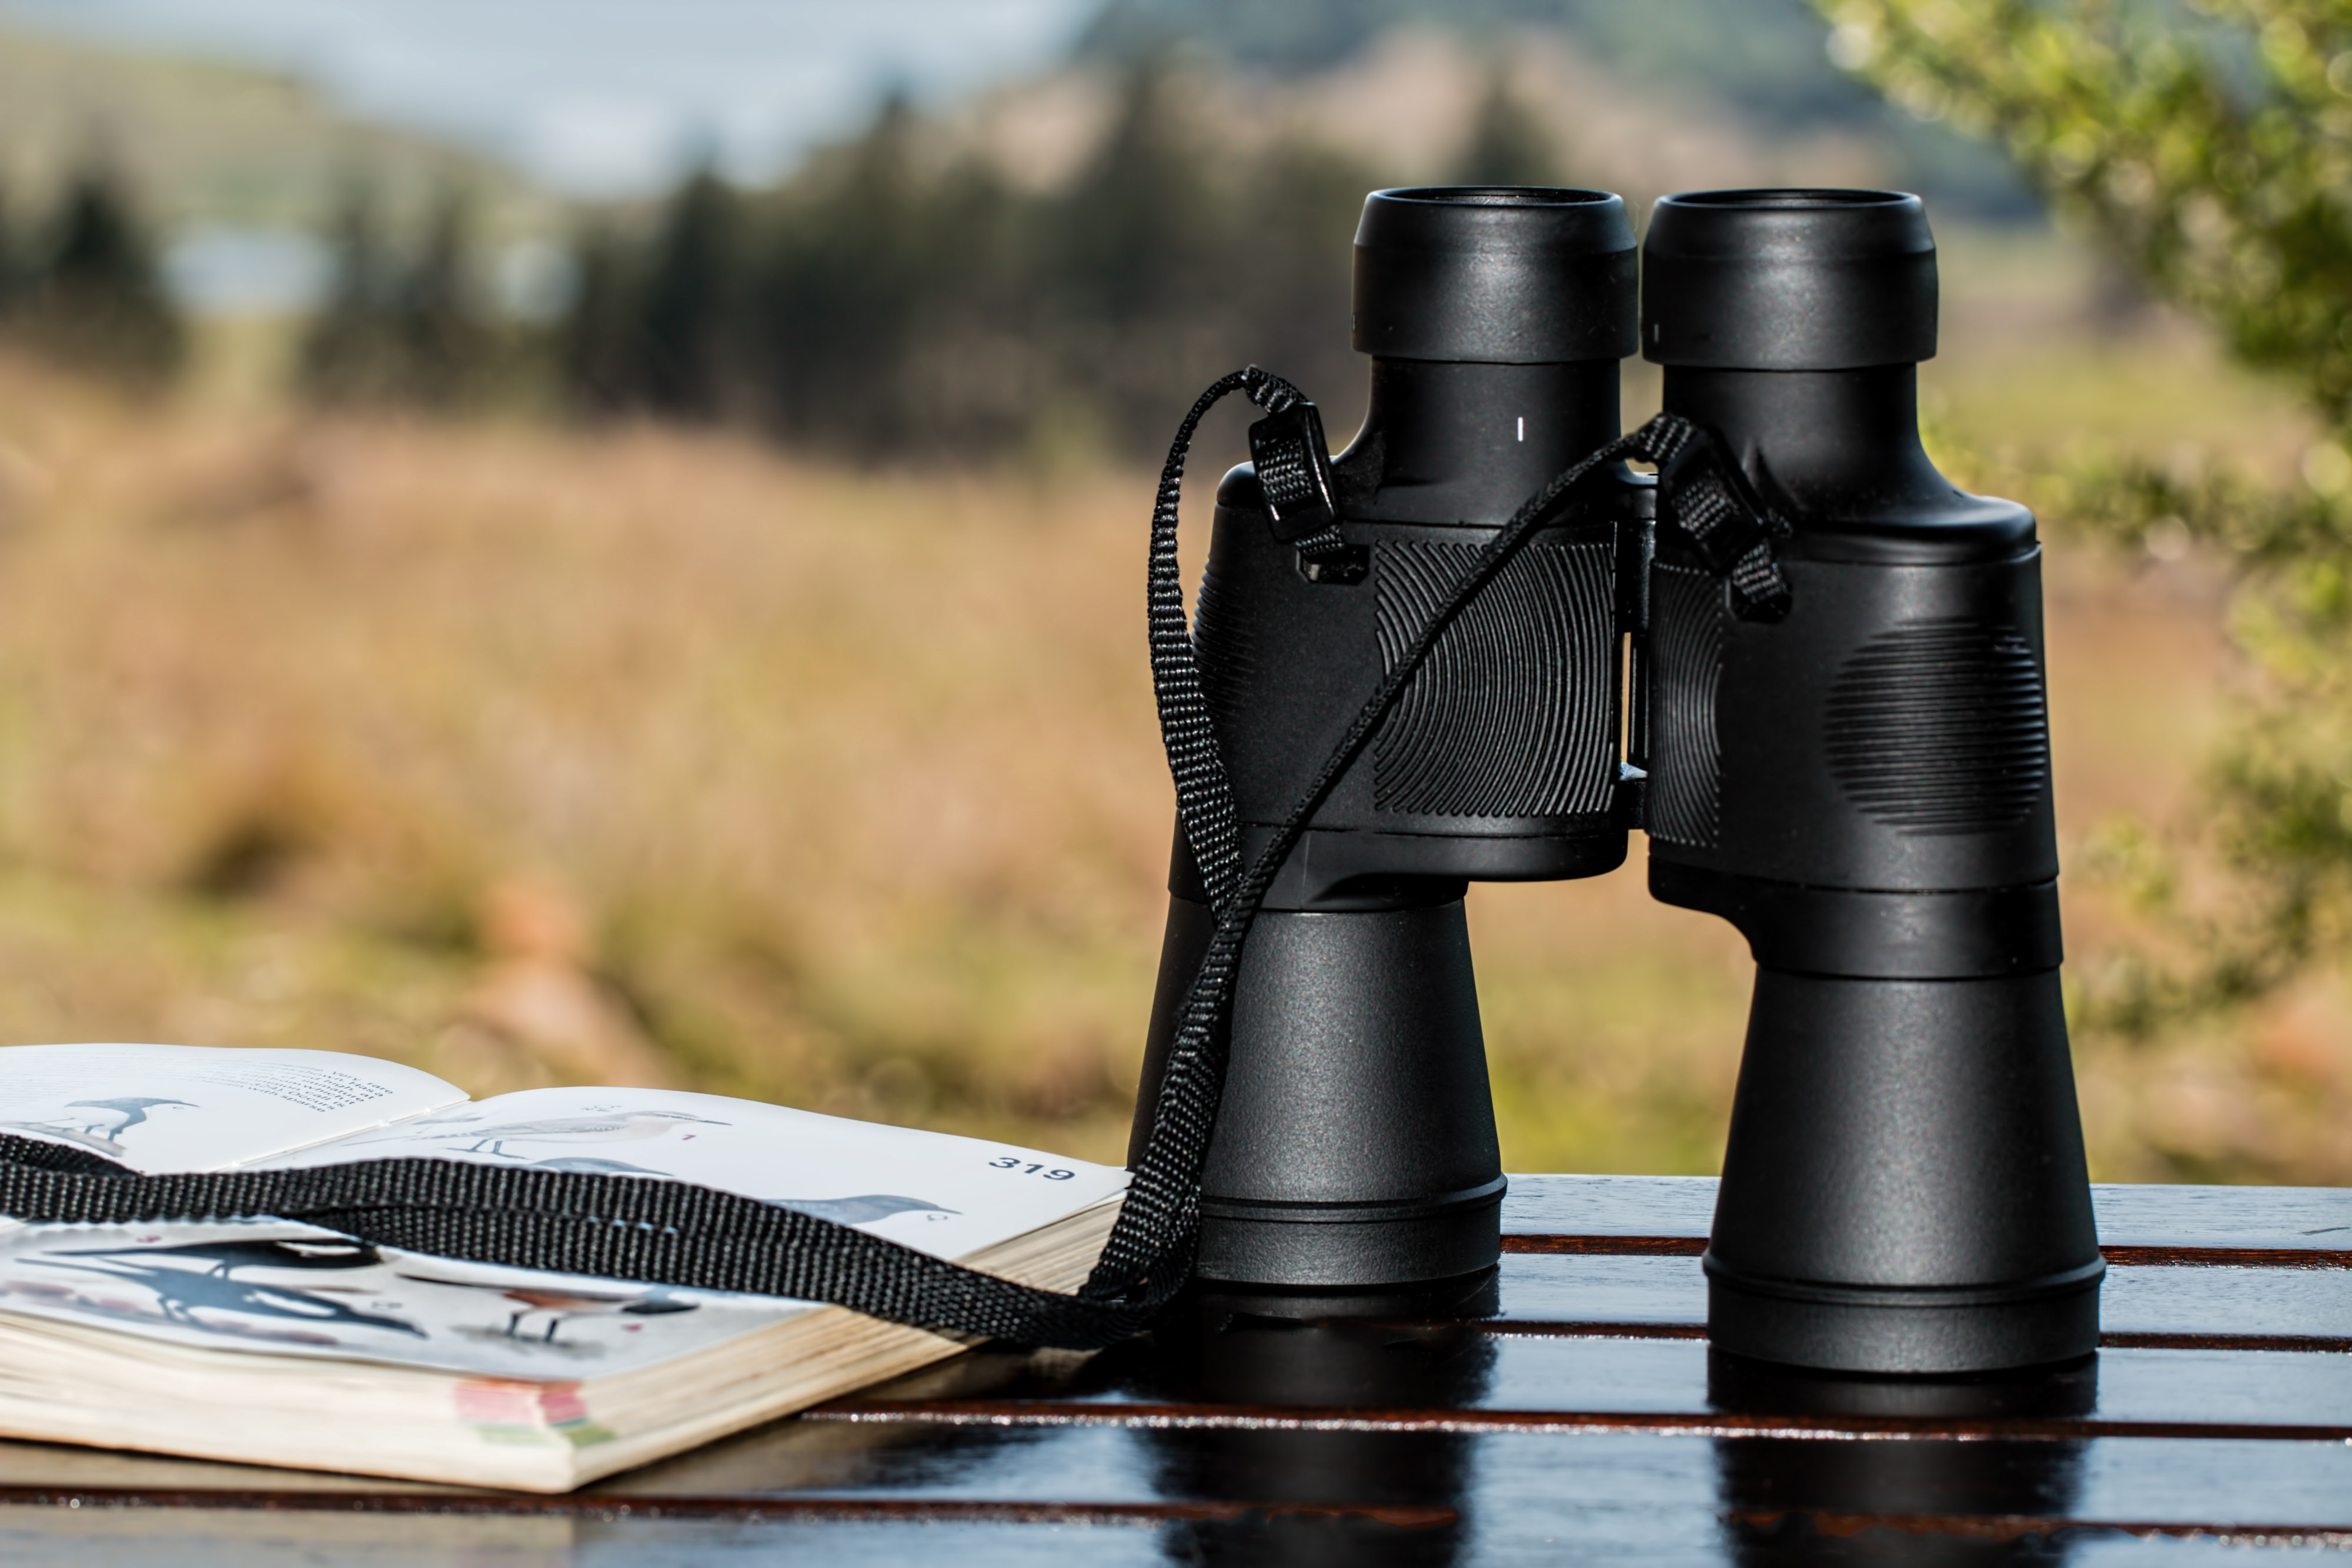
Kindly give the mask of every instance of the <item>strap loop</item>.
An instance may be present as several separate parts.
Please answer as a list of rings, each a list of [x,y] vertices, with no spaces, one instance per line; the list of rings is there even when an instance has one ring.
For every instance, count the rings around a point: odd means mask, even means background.
[[[1790,591],[1772,553],[1772,542],[1790,534],[1789,525],[1759,499],[1716,431],[1683,420],[1659,460],[1660,526],[1675,530],[1700,556],[1712,572],[1730,581],[1736,612],[1744,619],[1771,622],[1783,618],[1791,605]]]
[[[1347,547],[1339,532],[1339,514],[1332,467],[1318,408],[1301,397],[1282,405],[1251,425],[1247,437],[1269,527],[1276,540],[1294,545],[1310,565],[1318,567],[1336,562]]]

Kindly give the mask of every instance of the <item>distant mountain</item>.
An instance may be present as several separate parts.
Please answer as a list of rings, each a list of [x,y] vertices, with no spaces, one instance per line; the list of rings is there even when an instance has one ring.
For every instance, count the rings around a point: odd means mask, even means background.
[[[1945,211],[1981,218],[2032,219],[2039,204],[1997,151],[1900,112],[1832,65],[1826,54],[1828,26],[1801,0],[1108,0],[1079,42],[1081,58],[1129,62],[1177,46],[1284,78],[1309,77],[1342,65],[1401,27],[1444,31],[1475,45],[1502,42],[1528,28],[1550,32],[1626,89],[1654,96],[1662,119],[1676,110],[1743,121],[1762,135],[1793,141],[1826,136],[1865,137],[1877,147],[1888,182],[1918,191]]]
[[[0,30],[0,198],[15,214],[38,206],[64,172],[99,150],[131,175],[150,214],[168,228],[283,229],[321,227],[348,178],[363,172],[397,210],[422,211],[432,193],[455,183],[472,193],[488,228],[508,231],[544,228],[555,209],[553,202],[505,165],[427,137],[352,120],[328,109],[308,86],[293,78],[259,69],[78,45],[13,30]]]

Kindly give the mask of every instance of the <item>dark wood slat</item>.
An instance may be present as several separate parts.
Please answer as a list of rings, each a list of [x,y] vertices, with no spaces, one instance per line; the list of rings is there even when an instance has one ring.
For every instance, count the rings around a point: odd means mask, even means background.
[[[2228,1266],[2285,1269],[2352,1269],[2352,1251],[2321,1248],[2149,1246],[2105,1244],[2100,1250],[2109,1264],[2131,1266]],[[1510,1233],[1501,1239],[1501,1251],[1507,1255],[1566,1255],[1701,1257],[1706,1249],[1706,1238],[1621,1234],[1582,1235]]]
[[[557,1568],[561,1565],[626,1563],[627,1568],[773,1568],[776,1563],[822,1563],[828,1568],[901,1568],[950,1551],[957,1568],[1038,1568],[1043,1563],[1097,1568],[1162,1568],[1171,1531],[1225,1531],[1245,1538],[1283,1525],[1213,1521],[1100,1521],[1088,1524],[1007,1521],[791,1517],[759,1520],[394,1515],[218,1510],[47,1509],[0,1508],[0,1552],[7,1561],[93,1568]],[[1366,1534],[1400,1534],[1385,1526],[1358,1525]]]
[[[2205,1253],[2352,1252],[2352,1188],[2096,1184],[2092,1190],[2103,1249],[2128,1248]],[[1506,1238],[1626,1238],[1657,1249],[1674,1239],[1703,1241],[1711,1226],[1716,1184],[1713,1177],[1601,1176],[1531,1174],[1512,1176],[1502,1212]],[[2132,1262],[2183,1261],[2179,1257],[2130,1257]],[[1538,1248],[1507,1239],[1515,1249],[1569,1249]]]
[[[0,1488],[44,1488],[61,1490],[234,1490],[299,1492],[402,1491],[417,1494],[506,1495],[493,1490],[331,1472],[319,1472],[59,1444],[0,1439]]]
[[[436,1544],[412,1560],[456,1563],[500,1530],[546,1539],[552,1562],[587,1549],[655,1568],[793,1557],[878,1564],[950,1550],[961,1568],[1015,1563],[1212,1559],[1295,1536],[1331,1561],[1388,1560],[1329,1542],[1411,1538],[1412,1560],[1548,1557],[1567,1542],[1595,1560],[1735,1563],[1846,1547],[1902,1562],[1906,1542],[2051,1542],[2050,1552],[2163,1540],[2166,1552],[2261,1544],[2352,1546],[2352,1191],[2102,1186],[2095,1195],[2111,1270],[2103,1299],[2106,1347],[2095,1370],[2067,1374],[2065,1396],[1861,1397],[1786,1378],[1758,1384],[1705,1344],[1702,1250],[1715,1197],[1711,1179],[1514,1177],[1498,1315],[1475,1322],[1236,1327],[1189,1349],[1142,1342],[1092,1358],[983,1351],[567,1497],[546,1498],[0,1442],[0,1548],[93,1565],[142,1560],[142,1542],[203,1563],[401,1563],[407,1532]]]
[[[2352,1336],[2145,1333],[2121,1332],[2100,1334],[2101,1349],[2213,1350],[2328,1354],[2352,1353]],[[1707,1337],[1704,1325],[1666,1323],[1556,1321],[1519,1319],[1494,1321],[1475,1325],[1480,1333],[1560,1338],[1702,1340]],[[1400,1328],[1423,1325],[1400,1323]]]
[[[1501,1249],[1505,1255],[1556,1255],[1699,1258],[1706,1250],[1707,1238],[1641,1235],[1577,1235],[1512,1233],[1503,1236]]]
[[[2325,1335],[2137,1333],[2131,1332],[2102,1333],[2100,1340],[2102,1349],[2213,1350],[2337,1354],[2352,1352],[2352,1335]]]
[[[1707,1337],[1705,1324],[1633,1321],[1618,1322],[1515,1318],[1483,1321],[1472,1326],[1479,1333],[1495,1335],[1524,1335],[1532,1337],[1650,1340],[1703,1340]],[[1427,1324],[1399,1321],[1399,1329],[1425,1328]]]
[[[2085,1442],[1745,1437],[1693,1440],[1693,1435],[1483,1431],[1474,1434],[1191,1429],[1094,1426],[1027,1427],[980,1424],[814,1422],[782,1425],[599,1488],[625,1498],[806,1490],[810,1448],[829,1442],[857,1462],[827,1474],[817,1489],[828,1494],[1133,1501],[1219,1494],[1221,1485],[1255,1498],[1313,1495],[1319,1502],[1406,1502],[1454,1509],[1507,1534],[1624,1509],[1644,1517],[1682,1511],[1704,1522],[1721,1506],[2141,1520],[2208,1529],[2277,1525],[2352,1531],[2352,1451],[2339,1442],[2101,1438]],[[1395,1496],[1401,1475],[1412,1493]]]
[[[2116,1346],[2318,1350],[2352,1350],[2352,1269],[2283,1270],[2239,1266],[2140,1267],[2112,1266],[2103,1286],[2101,1309],[2106,1343]],[[1497,1333],[1601,1333],[1618,1328],[1649,1337],[1675,1327],[1703,1325],[1706,1311],[1706,1282],[1696,1259],[1635,1254],[1512,1254],[1503,1260]]]
[[[759,1495],[646,1496],[594,1491],[558,1495],[385,1491],[340,1493],[303,1490],[0,1488],[0,1506],[265,1511],[404,1515],[595,1518],[602,1520],[732,1520],[749,1521],[795,1519],[1055,1524],[1156,1524],[1177,1521],[1263,1522],[1287,1515],[1359,1519],[1404,1529],[1424,1529],[1456,1521],[1455,1510],[1377,1503],[1344,1504],[1165,1500],[1137,1501],[1060,1501],[1041,1500]]]
[[[2330,1249],[2282,1247],[2273,1248],[2167,1246],[2132,1246],[2103,1244],[2102,1254],[2110,1264],[2126,1266],[2248,1267],[2278,1270],[2352,1270],[2352,1252]]]
[[[1716,1178],[1527,1174],[1510,1176],[1502,1208],[1502,1227],[1507,1239],[1520,1235],[1705,1239],[1711,1228],[1717,1186]]]
[[[2101,1325],[2109,1334],[2234,1335],[2268,1338],[2352,1336],[2352,1269],[2286,1270],[2235,1265],[2142,1266],[2111,1263],[2101,1291]]]
[[[2102,1245],[2191,1249],[2206,1251],[2293,1249],[2352,1250],[2352,1188],[2114,1184],[2093,1187]]]
[[[1524,1321],[1570,1322],[1596,1321],[1638,1324],[1699,1326],[1705,1323],[1707,1300],[1706,1278],[1696,1257],[1538,1254],[1505,1256],[1499,1271],[1497,1327]]]
[[[1507,1427],[1522,1416],[1544,1428],[1575,1429],[1580,1414],[1601,1413],[1601,1429],[1615,1429],[1622,1416],[1654,1416],[1676,1431],[1706,1431],[1721,1406],[1812,1397],[1828,1385],[1801,1381],[1759,1396],[1745,1386],[1721,1387],[1706,1342],[1695,1337],[1608,1337],[1485,1333],[1471,1326],[1424,1332],[1356,1324],[1326,1359],[1340,1375],[1322,1384],[1336,1392],[1313,1395],[1341,1427],[1360,1418],[1370,1429],[1445,1429],[1449,1410],[1462,1415],[1464,1430]],[[2129,1427],[2298,1440],[2333,1433],[2352,1440],[2352,1362],[2342,1355],[2233,1348],[2108,1349],[2075,1385],[2082,1406],[2063,1413]],[[986,1410],[1014,1425],[1068,1406],[1085,1407],[1091,1418],[1150,1425],[1163,1410],[1197,1407],[1244,1412],[1255,1397],[1287,1421],[1297,1396],[1286,1398],[1258,1372],[1244,1370],[1213,1385],[1197,1385],[1141,1356],[1100,1359],[1068,1377],[1015,1376],[993,1387],[938,1388],[909,1396],[887,1388],[820,1407],[810,1418],[900,1418],[895,1412],[952,1408],[962,1420]],[[1276,1367],[1293,1347],[1270,1334],[1247,1354],[1249,1366]],[[1811,1416],[1790,1416],[1790,1430],[1807,1429]],[[1938,1429],[1927,1419],[1915,1429],[1923,1436]],[[2105,1429],[2068,1428],[2077,1437]]]
[[[1496,1432],[1811,1438],[1829,1437],[1931,1440],[2081,1441],[2107,1438],[2352,1443],[2352,1424],[2285,1424],[2173,1420],[1911,1417],[1822,1415],[1785,1416],[1713,1412],[1558,1410],[1518,1408],[1349,1409],[1076,1400],[976,1401],[937,1400],[887,1406],[839,1402],[807,1412],[803,1420],[954,1426],[1115,1427],[1143,1429],[1261,1432],[1473,1434]]]
[[[785,1521],[1153,1526],[1180,1521],[1262,1525],[1283,1520],[1361,1521],[1414,1531],[1456,1524],[1462,1516],[1455,1509],[1407,1505],[1223,1501],[1219,1500],[1082,1501],[996,1499],[751,1496],[657,1499],[596,1493],[555,1497],[386,1492],[341,1496],[281,1491],[144,1491],[0,1488],[0,1507],[175,1510],[484,1517],[592,1517],[604,1522],[721,1520],[749,1523]],[[2216,1523],[2166,1519],[2120,1520],[2063,1515],[1931,1513],[1754,1508],[1727,1510],[1721,1517],[1735,1527],[1778,1531],[1797,1521],[1819,1536],[1850,1537],[1866,1531],[2010,1542],[2065,1532],[2112,1533],[2140,1539],[2203,1539],[2221,1545],[2352,1548],[2352,1531],[2326,1525]]]
[[[2309,1446],[2257,1442],[2099,1443],[2077,1450],[2073,1483],[2063,1508],[2087,1517],[2186,1521],[2254,1526],[2281,1524],[2352,1529],[2352,1450],[2340,1444]],[[1817,1500],[1852,1504],[1855,1499],[1824,1499]]]
[[[456,1513],[436,1494],[415,1513],[374,1513],[297,1492],[268,1506],[0,1510],[0,1538],[28,1560],[114,1563],[416,1564],[506,1561],[488,1531],[530,1526],[536,1563],[593,1549],[595,1559],[662,1565],[793,1562],[795,1550],[827,1563],[900,1563],[951,1552],[959,1564],[1188,1561],[1235,1544],[1296,1535],[1302,1545],[1382,1537],[1412,1561],[1551,1561],[1570,1542],[1579,1561],[1742,1563],[1748,1542],[1797,1544],[1838,1530],[1887,1531],[1885,1539],[1850,1543],[1905,1562],[1903,1536],[1993,1539],[2020,1523],[2048,1526],[2059,1545],[2166,1537],[2168,1560],[2195,1543],[2313,1544],[2352,1531],[2352,1452],[2339,1443],[1879,1439],[1614,1435],[1504,1432],[1469,1434],[787,1423],[598,1489],[604,1512],[562,1512],[572,1500],[522,1500],[558,1511]],[[852,1465],[818,1489],[797,1485],[810,1445],[833,1439]],[[1459,1517],[1401,1535],[1372,1507]],[[725,1460],[727,1488],[694,1485],[712,1456]],[[1323,1553],[1329,1561],[1391,1561],[1370,1549]],[[784,1460],[763,1493],[757,1460]],[[443,1551],[400,1550],[420,1530]],[[898,1513],[873,1509],[875,1499],[926,1504]],[[363,1540],[393,1555],[353,1551]],[[478,1529],[485,1549],[462,1549]]]
[[[1725,1512],[1725,1521],[1736,1527],[1778,1531],[1798,1522],[1818,1536],[1850,1538],[1874,1530],[1904,1536],[1948,1537],[2001,1542],[2022,1542],[2032,1537],[2117,1535],[2143,1541],[2195,1541],[2226,1548],[2352,1549],[2352,1531],[2281,1524],[2250,1526],[2084,1519],[2062,1516],[1937,1514],[1895,1514],[1820,1510],[1735,1510]]]

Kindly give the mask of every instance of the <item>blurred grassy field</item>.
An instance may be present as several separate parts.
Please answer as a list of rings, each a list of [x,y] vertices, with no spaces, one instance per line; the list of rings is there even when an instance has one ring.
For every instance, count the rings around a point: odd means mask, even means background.
[[[1171,801],[1152,718],[1140,624],[1145,476],[1081,468],[993,476],[859,476],[719,435],[317,418],[237,395],[136,406],[24,364],[0,362],[0,1041],[115,1038],[347,1049],[413,1061],[479,1092],[566,1081],[670,1082],[1118,1157],[1156,957]],[[1507,1163],[1513,1169],[1712,1170],[1737,1067],[1748,963],[1727,927],[1649,901],[1630,868],[1594,883],[1477,889],[1472,916]],[[2175,324],[2098,315],[2095,276],[2044,240],[2037,251],[1948,249],[1947,354],[1927,376],[1937,427],[1979,450],[2048,451],[2070,440],[2291,461],[2301,427],[2292,405]],[[2052,523],[2049,654],[2072,965],[2088,974],[2136,938],[2127,902],[2091,875],[2089,846],[2126,813],[2158,823],[2194,816],[2196,770],[2239,679],[2221,629],[2225,585],[2208,562],[2127,560]],[[2077,1043],[2095,1169],[2105,1177],[2351,1181],[2352,1010],[2326,975],[2255,1013],[2145,1045]]]

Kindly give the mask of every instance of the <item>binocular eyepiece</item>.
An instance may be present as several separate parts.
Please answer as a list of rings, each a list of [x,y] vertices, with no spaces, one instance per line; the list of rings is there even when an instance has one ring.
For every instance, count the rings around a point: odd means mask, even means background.
[[[1582,190],[1466,188],[1375,192],[1356,235],[1354,345],[1372,359],[1368,415],[1329,469],[1336,536],[1306,551],[1254,467],[1222,482],[1193,642],[1247,856],[1262,846],[1471,563],[1532,493],[1619,437],[1619,361],[1636,349],[1664,368],[1665,411],[1698,426],[1780,531],[1727,551],[1703,489],[1613,465],[1575,490],[1450,624],[1285,859],[1250,929],[1234,991],[1226,1080],[1204,1176],[1197,1273],[1225,1287],[1338,1291],[1474,1274],[1497,1260],[1502,1180],[1462,900],[1468,882],[1580,878],[1613,870],[1643,829],[1654,897],[1729,919],[1750,941],[1758,977],[1706,1268],[1716,1345],[1769,1362],[1862,1372],[1952,1373],[2064,1362],[2096,1347],[2097,1252],[2057,977],[2060,954],[2035,525],[2021,507],[1959,493],[1930,463],[1916,435],[1916,366],[1936,351],[1936,249],[1916,197],[1864,191],[1717,191],[1659,202],[1639,255],[1620,198]],[[1181,828],[1135,1151],[1140,1155],[1176,1016],[1213,930],[1208,897]]]

